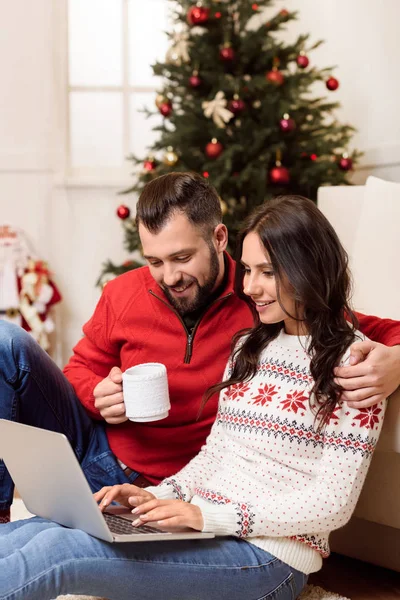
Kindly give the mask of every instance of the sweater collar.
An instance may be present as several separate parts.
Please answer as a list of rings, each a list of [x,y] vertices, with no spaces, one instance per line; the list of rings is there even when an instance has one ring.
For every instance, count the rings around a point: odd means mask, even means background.
[[[279,344],[289,348],[307,349],[310,341],[310,335],[291,335],[286,333],[283,326],[276,339]]]

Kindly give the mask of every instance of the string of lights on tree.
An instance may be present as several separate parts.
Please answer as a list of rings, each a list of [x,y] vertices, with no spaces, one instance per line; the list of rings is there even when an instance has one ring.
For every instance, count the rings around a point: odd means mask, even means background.
[[[301,35],[292,43],[285,42],[285,30],[290,22],[298,18],[297,13],[286,9],[273,11],[275,0],[261,0],[254,4],[246,0],[201,0],[195,4],[191,0],[172,1],[174,28],[169,34],[170,44],[164,61],[153,65],[154,74],[162,78],[163,85],[156,95],[154,111],[146,110],[148,116],[159,113],[164,121],[154,129],[160,134],[146,157],[130,157],[136,169],[134,184],[123,193],[132,194],[131,201],[118,206],[117,213],[123,224],[126,248],[130,253],[139,248],[139,240],[131,212],[136,198],[147,182],[160,175],[173,171],[195,171],[207,178],[218,190],[225,222],[230,232],[230,246],[232,250],[238,228],[245,217],[254,207],[275,195],[283,193],[298,193],[316,199],[317,189],[322,185],[341,185],[349,183],[348,176],[361,154],[349,146],[355,129],[347,124],[341,124],[337,118],[338,102],[327,97],[341,86],[331,67],[320,69],[313,62],[311,54],[322,42],[311,43],[308,35]],[[103,274],[115,275],[137,266],[141,262],[132,261],[118,267],[109,260],[104,266]]]

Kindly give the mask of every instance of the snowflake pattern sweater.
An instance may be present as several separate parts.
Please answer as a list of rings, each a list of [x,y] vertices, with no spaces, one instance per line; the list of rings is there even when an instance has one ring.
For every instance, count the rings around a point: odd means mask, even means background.
[[[146,488],[160,498],[175,498],[194,503],[202,509],[204,530],[225,536],[231,535],[243,538],[304,573],[314,572],[322,566],[322,558],[329,556],[328,533],[344,525],[349,519],[356,505],[382,425],[386,403],[363,409],[351,409],[344,403],[338,405],[325,429],[318,434],[309,400],[309,393],[313,383],[309,369],[309,357],[306,352],[307,338],[288,335],[282,331],[261,354],[257,373],[251,381],[234,385],[221,391],[217,417],[206,443],[199,454],[185,467],[174,476],[167,478],[158,486]],[[228,363],[224,377],[229,376],[233,364]],[[348,355],[341,361],[346,364]]]

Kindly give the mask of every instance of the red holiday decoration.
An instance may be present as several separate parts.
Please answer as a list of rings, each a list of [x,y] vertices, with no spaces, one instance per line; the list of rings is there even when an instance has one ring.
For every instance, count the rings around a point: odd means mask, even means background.
[[[229,44],[225,44],[220,50],[220,57],[223,61],[228,62],[233,61],[235,57],[235,53],[231,46]]]
[[[156,161],[153,159],[148,159],[144,161],[144,168],[145,170],[150,172],[155,170],[156,166]]]
[[[129,218],[130,214],[130,208],[125,205],[120,205],[117,209],[117,211],[116,212],[118,217],[122,220]]]
[[[309,154],[305,152],[302,152],[300,155],[301,158],[304,159],[308,159],[312,161],[316,161],[318,157],[316,153]]]
[[[206,145],[205,152],[208,158],[212,159],[216,159],[217,158],[222,154],[223,150],[223,145],[214,138],[211,142]]]
[[[209,172],[205,171],[203,173],[203,177],[205,178],[209,178]]]
[[[328,90],[333,91],[337,90],[339,86],[339,82],[336,78],[332,77],[330,77],[326,82],[326,86]]]
[[[228,108],[234,115],[238,115],[242,113],[245,110],[246,106],[245,102],[237,96],[235,96],[228,104]]]
[[[281,185],[287,185],[290,181],[290,174],[287,168],[277,165],[270,170],[269,175],[269,179],[272,184]]]
[[[259,9],[259,5],[257,3],[253,3],[252,6],[252,10],[257,11]]]
[[[266,80],[272,83],[278,87],[282,85],[284,82],[284,77],[282,73],[275,67],[272,70],[266,73]]]
[[[281,15],[279,16],[285,17],[289,16],[289,11],[286,9],[282,9],[279,14]]]
[[[187,20],[190,25],[203,25],[208,22],[210,14],[210,9],[205,7],[200,6],[197,6],[190,8],[187,14]]]
[[[222,17],[222,13],[220,12],[216,12],[214,16],[215,16],[216,19],[220,19]]]
[[[304,68],[308,67],[309,63],[309,61],[308,57],[304,54],[300,54],[297,58],[296,60],[297,64],[299,67],[304,69]]]
[[[192,75],[189,78],[189,83],[190,87],[195,88],[193,89],[200,87],[202,84],[202,80],[199,76],[197,71],[193,71]]]
[[[4,224],[0,229],[0,251],[2,260],[0,266],[0,274],[2,283],[1,292],[2,311],[0,313],[0,319],[24,328],[41,346],[46,351],[50,349],[49,334],[56,328],[50,310],[52,306],[62,300],[60,292],[52,280],[52,275],[46,262],[30,255],[32,251],[23,230]]]
[[[339,164],[339,168],[344,171],[348,171],[352,169],[353,167],[353,163],[352,159],[346,156],[344,156],[340,159]]]
[[[285,133],[289,133],[293,131],[296,127],[296,123],[295,123],[294,119],[290,118],[289,115],[285,114],[283,118],[281,119],[279,123],[281,131]]]
[[[172,103],[169,101],[163,103],[159,106],[159,110],[161,114],[165,117],[169,117],[172,112]]]

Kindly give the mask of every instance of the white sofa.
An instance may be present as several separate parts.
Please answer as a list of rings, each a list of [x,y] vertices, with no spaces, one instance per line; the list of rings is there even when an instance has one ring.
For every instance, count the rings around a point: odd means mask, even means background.
[[[365,313],[400,320],[400,184],[386,182],[370,176],[365,186],[321,187],[318,196],[318,205],[333,225],[350,257],[350,263],[354,278],[353,307]],[[331,543],[333,551],[399,571],[400,567],[400,387],[390,399],[382,434],[354,515],[349,524],[332,534]]]

